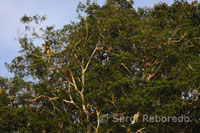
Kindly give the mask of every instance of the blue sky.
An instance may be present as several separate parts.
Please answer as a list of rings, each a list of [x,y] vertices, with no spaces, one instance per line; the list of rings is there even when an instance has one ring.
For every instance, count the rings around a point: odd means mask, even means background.
[[[4,64],[6,62],[10,63],[12,59],[18,55],[19,47],[19,43],[13,39],[17,37],[19,32],[20,34],[23,30],[23,26],[20,22],[20,18],[25,14],[29,15],[27,16],[32,16],[37,14],[40,15],[47,15],[47,19],[45,23],[45,25],[52,25],[54,24],[58,28],[62,27],[64,24],[68,24],[72,21],[78,20],[77,19],[77,17],[76,8],[79,2],[83,2],[83,3],[87,0],[0,0],[0,55],[0,76],[8,77],[12,76],[11,75],[7,70]],[[134,0],[135,4],[134,5],[135,8],[148,6],[146,7],[151,7],[155,4],[161,1],[169,4],[173,4],[173,0]],[[106,1],[104,0],[94,0],[101,4],[102,4]],[[193,0],[187,0],[190,2]]]

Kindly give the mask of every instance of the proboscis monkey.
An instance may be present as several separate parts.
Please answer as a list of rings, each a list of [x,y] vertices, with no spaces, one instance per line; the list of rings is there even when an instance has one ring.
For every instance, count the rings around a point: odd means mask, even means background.
[[[68,80],[72,77],[71,76],[70,70],[65,70],[64,72],[64,76],[66,80]]]
[[[143,61],[145,62],[145,67],[153,66],[152,65],[152,63],[150,59],[151,58],[145,57]]]
[[[50,54],[51,52],[50,46],[49,46],[45,43],[42,44],[42,45],[44,48],[44,54]]]

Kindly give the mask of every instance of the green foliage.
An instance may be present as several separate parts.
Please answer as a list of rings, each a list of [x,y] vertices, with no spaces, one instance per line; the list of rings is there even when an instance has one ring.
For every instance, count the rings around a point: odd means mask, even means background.
[[[49,26],[36,33],[36,29],[31,26],[32,23],[37,26],[45,20],[45,16],[41,17],[37,15],[32,17],[25,15],[20,21],[25,24],[26,32],[23,38],[18,39],[21,46],[20,56],[16,57],[7,67],[10,72],[14,73],[14,77],[10,79],[0,78],[0,132],[98,132],[135,132],[143,127],[145,132],[199,132],[200,84],[200,40],[199,36],[200,32],[200,4],[195,1],[191,3],[177,0],[170,6],[165,3],[158,3],[152,8],[144,8],[134,9],[132,0],[108,0],[102,7],[89,1],[85,4],[79,3],[77,13],[84,12],[86,16],[82,17],[79,13],[80,22],[64,25],[62,29],[54,29],[54,26]],[[153,117],[156,115],[166,117],[186,115],[190,118],[191,122],[144,122],[142,118],[146,114]],[[113,122],[113,119],[116,114],[122,118],[127,116],[132,117],[136,112],[140,112],[139,123],[131,124],[130,120]],[[34,44],[34,39],[41,39],[50,46],[52,50],[50,54],[44,54],[41,45]],[[99,115],[106,115],[108,118],[108,122],[104,123],[99,122]],[[69,70],[68,78],[64,73]]]

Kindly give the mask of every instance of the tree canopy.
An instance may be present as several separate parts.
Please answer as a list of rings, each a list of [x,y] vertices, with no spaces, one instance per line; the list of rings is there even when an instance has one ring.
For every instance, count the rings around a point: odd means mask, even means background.
[[[24,23],[26,32],[23,37],[19,38],[19,42],[21,46],[20,55],[12,60],[12,62],[6,65],[9,71],[14,73],[14,77],[9,79],[0,76],[0,132],[7,132],[89,132],[112,132],[117,133],[122,132],[139,132],[139,130],[149,132],[200,132],[200,115],[199,111],[200,107],[200,10],[200,4],[196,1],[189,3],[183,0],[175,0],[173,4],[159,3],[150,8],[133,8],[134,1],[130,0],[108,0],[101,6],[94,2],[88,0],[86,4],[79,3],[77,10],[79,17],[79,22],[75,22],[65,25],[61,29],[57,29],[53,26],[49,26],[40,28],[40,24],[47,18],[44,16],[23,16],[20,21]],[[165,122],[155,122],[144,121],[144,115],[148,115],[151,119],[155,120],[155,116],[164,117],[173,117],[185,116],[189,117],[190,121],[185,122],[173,122],[172,120]],[[44,41],[52,51],[49,53],[44,53],[42,45],[34,42],[37,38]],[[138,111],[140,115],[137,122],[133,124],[131,119]],[[84,16],[80,16],[83,11]]]

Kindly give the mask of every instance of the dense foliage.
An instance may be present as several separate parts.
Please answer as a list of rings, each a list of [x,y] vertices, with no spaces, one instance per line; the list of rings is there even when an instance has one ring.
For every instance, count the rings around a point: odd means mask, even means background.
[[[132,6],[134,1],[120,0],[107,0],[103,7],[89,1],[85,4],[79,4],[77,9],[78,13],[84,12],[85,16],[79,15],[80,21],[76,23],[74,22],[68,25],[64,25],[62,29],[56,29],[52,26],[42,28],[37,32],[37,28],[45,19],[45,17],[36,16],[30,17],[25,15],[20,21],[25,24],[26,32],[23,37],[18,39],[21,46],[20,56],[16,57],[11,63],[6,65],[10,72],[14,73],[14,77],[10,79],[0,77],[0,132],[12,132],[14,131],[25,132],[98,132],[102,133],[107,132],[121,133],[126,132],[135,132],[141,129],[148,132],[200,132],[200,115],[199,111],[200,107],[200,11],[200,4],[196,1],[191,3],[177,0],[170,6],[164,3],[155,4],[153,8],[140,8],[136,10]],[[183,115],[190,117],[190,122],[148,122],[143,120],[143,115],[151,116],[151,120],[156,116],[170,117],[174,116],[178,117]],[[41,39],[49,45],[52,50],[50,54],[43,54],[42,45],[35,44],[34,39]],[[138,112],[140,112],[139,122],[132,124],[129,119],[123,120],[124,117],[131,117]],[[121,121],[117,119],[112,120],[117,116]],[[104,121],[106,116],[108,121]]]

